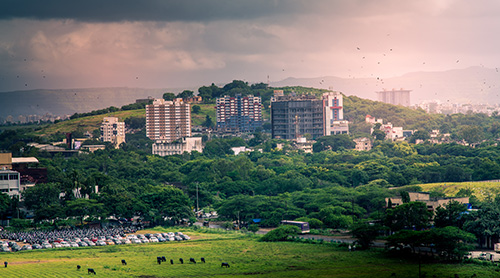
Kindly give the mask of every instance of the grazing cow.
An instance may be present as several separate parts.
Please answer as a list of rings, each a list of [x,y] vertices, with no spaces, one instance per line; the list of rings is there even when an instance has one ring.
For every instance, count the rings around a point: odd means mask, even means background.
[[[94,269],[92,268],[88,268],[88,274],[92,274],[96,275],[96,273]]]
[[[6,269],[8,265],[8,262],[6,261],[4,263]]]
[[[182,265],[183,263],[183,259],[181,257],[179,260]]]
[[[231,266],[226,262],[222,262],[221,265],[221,267],[226,267],[227,268]]]
[[[77,270],[80,270],[81,268],[81,266],[79,265],[77,265]]]
[[[122,259],[121,261],[122,265],[127,265],[127,264],[126,260]]]
[[[163,262],[166,262],[166,258],[167,257],[163,256],[161,258]]]
[[[161,261],[161,257],[157,257],[157,263],[160,264],[161,264],[162,260]]]
[[[170,259],[170,263],[173,264],[174,264],[173,259]]]
[[[195,265],[196,263],[196,262],[194,258],[190,258],[190,262],[194,263]]]
[[[201,259],[201,260],[204,264],[205,262],[205,260],[203,256]]]

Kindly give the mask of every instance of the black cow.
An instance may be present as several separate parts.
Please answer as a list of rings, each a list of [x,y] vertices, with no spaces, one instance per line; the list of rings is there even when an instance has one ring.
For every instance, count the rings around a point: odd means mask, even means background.
[[[162,260],[161,257],[157,257],[157,263],[160,264],[161,264]]]
[[[88,268],[88,274],[92,274],[96,275],[96,273],[94,269],[90,268]]]
[[[205,262],[205,260],[203,256],[201,259],[201,260],[204,264]]]
[[[231,266],[226,262],[222,262],[221,265],[221,267],[226,267],[227,268]]]
[[[173,259],[170,259],[170,263],[173,264],[174,264]]]
[[[161,258],[163,262],[166,262],[166,258],[167,257],[163,256]]]
[[[181,257],[179,260],[182,265],[183,263],[183,259]]]
[[[127,264],[126,260],[122,259],[121,261],[122,265],[127,265]]]
[[[80,270],[81,268],[81,266],[79,265],[77,265],[77,270]]]
[[[194,258],[190,258],[190,262],[194,263],[195,265],[196,263],[196,262]]]
[[[6,261],[4,263],[6,269],[8,265],[8,262]]]

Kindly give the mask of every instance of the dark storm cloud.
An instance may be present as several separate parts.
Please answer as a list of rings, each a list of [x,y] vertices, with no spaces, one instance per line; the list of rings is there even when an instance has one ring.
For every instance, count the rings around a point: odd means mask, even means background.
[[[206,21],[226,19],[250,19],[277,14],[297,12],[306,8],[304,1],[262,0],[221,0],[215,1],[193,0],[149,0],[145,1],[131,0],[85,0],[79,1],[57,0],[40,1],[36,0],[2,0],[0,4],[0,19],[26,18],[42,20],[51,19],[72,19],[80,21],[97,22],[140,21]]]

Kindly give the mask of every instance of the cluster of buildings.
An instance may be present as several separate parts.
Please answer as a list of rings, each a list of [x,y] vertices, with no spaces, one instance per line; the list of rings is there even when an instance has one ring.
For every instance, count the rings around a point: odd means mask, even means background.
[[[7,194],[9,197],[16,196],[20,196],[20,194],[25,188],[33,186],[37,183],[47,183],[47,168],[32,167],[39,163],[38,159],[34,157],[21,157],[17,158],[13,157],[11,153],[0,153],[0,192]]]
[[[500,104],[468,104],[446,103],[442,103],[439,101],[434,100],[432,101],[425,101],[415,105],[415,108],[419,108],[429,113],[436,114],[447,114],[445,115],[454,114],[481,113],[488,114],[486,115],[490,116],[495,112],[500,113]]]

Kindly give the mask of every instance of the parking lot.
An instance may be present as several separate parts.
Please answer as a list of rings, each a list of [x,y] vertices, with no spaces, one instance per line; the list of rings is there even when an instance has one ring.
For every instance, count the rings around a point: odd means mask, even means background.
[[[154,243],[161,242],[190,240],[190,237],[181,232],[157,233],[152,234],[148,233],[143,234],[139,233],[125,233],[131,231],[118,229],[74,229],[70,230],[43,232],[39,231],[15,233],[9,232],[4,232],[0,233],[0,252],[14,252],[24,250],[62,248],[75,248],[84,247],[113,245]]]

